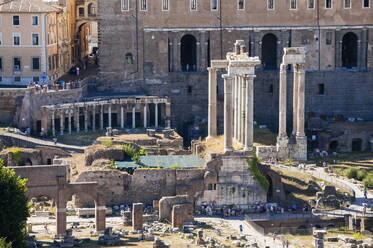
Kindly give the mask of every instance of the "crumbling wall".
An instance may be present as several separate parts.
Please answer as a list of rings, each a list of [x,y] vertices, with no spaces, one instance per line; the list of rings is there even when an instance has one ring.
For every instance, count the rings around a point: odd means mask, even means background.
[[[122,147],[118,146],[109,147],[99,146],[93,146],[86,148],[84,152],[85,158],[84,163],[86,166],[90,166],[95,160],[101,159],[120,160],[124,160],[124,152]]]

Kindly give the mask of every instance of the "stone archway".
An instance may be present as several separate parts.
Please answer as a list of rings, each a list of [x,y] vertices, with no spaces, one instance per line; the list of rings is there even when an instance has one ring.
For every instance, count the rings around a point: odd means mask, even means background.
[[[277,38],[274,34],[270,33],[267,34],[262,37],[262,52],[261,57],[263,68],[263,69],[268,70],[272,70],[277,69]]]
[[[348,32],[343,36],[342,43],[342,67],[350,68],[357,67],[357,59],[358,49],[357,45],[358,41],[358,38],[356,34],[352,32]]]
[[[196,71],[197,69],[197,41],[195,37],[193,35],[187,34],[182,37],[181,42],[181,58],[180,56],[181,67],[182,71]]]

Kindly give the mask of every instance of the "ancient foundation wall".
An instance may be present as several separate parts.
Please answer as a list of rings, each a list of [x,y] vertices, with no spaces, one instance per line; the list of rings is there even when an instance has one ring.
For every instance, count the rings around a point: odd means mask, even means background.
[[[12,89],[11,89],[4,88],[0,89],[0,124],[3,124],[10,125],[14,124],[15,114],[17,112],[17,108],[21,106],[23,98],[27,89],[16,88]]]

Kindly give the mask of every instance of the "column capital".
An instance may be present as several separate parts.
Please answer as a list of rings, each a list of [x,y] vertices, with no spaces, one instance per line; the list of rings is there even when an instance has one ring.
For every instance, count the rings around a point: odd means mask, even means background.
[[[218,69],[213,67],[209,67],[206,69],[210,72],[216,72],[217,70]]]
[[[286,72],[287,70],[287,64],[283,64],[283,62],[280,66],[280,72]]]
[[[223,79],[232,80],[234,79],[234,76],[229,74],[223,74],[222,77]]]

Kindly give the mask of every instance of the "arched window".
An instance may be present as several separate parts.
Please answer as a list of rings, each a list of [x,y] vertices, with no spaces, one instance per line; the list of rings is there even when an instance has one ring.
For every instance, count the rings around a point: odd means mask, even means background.
[[[132,53],[127,53],[125,56],[125,63],[128,64],[133,64],[133,57]]]
[[[262,39],[262,59],[263,69],[269,70],[278,68],[277,67],[277,38],[274,34],[270,33],[265,35]]]
[[[358,39],[356,35],[352,32],[348,32],[343,36],[342,45],[342,67],[350,68],[357,67],[357,41]]]
[[[197,56],[196,51],[197,53],[196,44],[196,38],[192,35],[184,35],[181,40],[181,67],[182,71],[196,71],[197,69]]]
[[[95,16],[96,14],[96,7],[94,3],[90,3],[89,5],[88,3],[88,15],[91,16]]]

